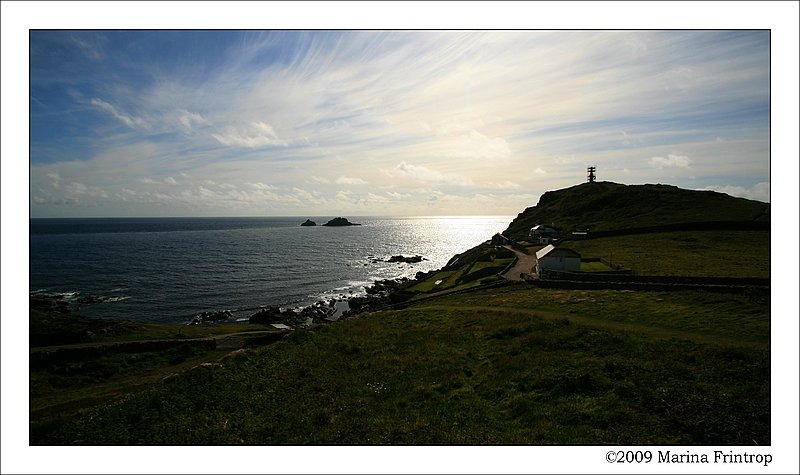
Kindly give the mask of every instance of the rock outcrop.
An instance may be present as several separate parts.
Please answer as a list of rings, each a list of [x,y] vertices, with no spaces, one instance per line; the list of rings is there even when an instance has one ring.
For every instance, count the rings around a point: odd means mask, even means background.
[[[302,222],[301,226],[317,226],[316,222],[313,221],[309,219],[308,219],[303,223]]]
[[[303,327],[330,321],[336,311],[336,300],[320,301],[301,309],[289,309],[283,310],[275,306],[261,309],[249,317],[249,323],[274,324],[281,324],[293,327]]]
[[[191,320],[190,324],[194,325],[198,325],[206,323],[219,323],[227,321],[232,321],[234,317],[230,311],[226,310],[219,310],[221,311],[207,312],[203,312],[197,315]]]
[[[392,256],[385,262],[393,262],[414,263],[418,263],[423,260],[423,256],[414,256],[408,257],[400,255]]]
[[[249,317],[249,323],[267,324],[280,323],[284,323],[285,317],[284,313],[277,307],[273,306],[271,307],[262,309],[255,313]]]
[[[349,222],[346,218],[341,217],[337,217],[337,218],[332,219],[323,225],[324,226],[360,226],[360,224],[354,223]]]
[[[389,279],[376,281],[370,286],[365,288],[366,295],[362,297],[352,297],[348,299],[349,310],[343,314],[343,317],[351,316],[359,313],[378,310],[390,304],[399,303],[409,298],[413,295],[403,290],[415,284],[416,280],[405,277],[397,279]],[[419,273],[416,275],[420,276],[423,274]]]

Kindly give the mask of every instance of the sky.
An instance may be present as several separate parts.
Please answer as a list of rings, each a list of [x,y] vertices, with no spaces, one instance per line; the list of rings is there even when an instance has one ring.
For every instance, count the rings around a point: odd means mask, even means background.
[[[762,201],[770,201],[770,30],[762,30],[212,30],[34,30],[30,32],[30,182],[30,217],[157,216],[512,215],[536,203],[543,192],[586,182],[586,166],[597,166],[597,180],[629,184],[666,183],[689,189],[708,189]]]

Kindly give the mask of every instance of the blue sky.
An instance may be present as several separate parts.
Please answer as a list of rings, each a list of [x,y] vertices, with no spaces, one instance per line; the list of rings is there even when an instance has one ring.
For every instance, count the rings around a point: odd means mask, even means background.
[[[711,189],[768,202],[770,186],[770,31],[324,31],[146,31],[63,30],[30,32],[30,207],[32,216],[409,215],[515,214],[536,202],[542,192],[584,182],[586,165],[596,165],[599,179],[631,184],[668,183],[691,189]]]

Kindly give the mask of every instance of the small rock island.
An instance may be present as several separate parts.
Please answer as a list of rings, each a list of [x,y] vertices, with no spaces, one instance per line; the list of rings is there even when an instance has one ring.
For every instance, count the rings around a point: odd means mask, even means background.
[[[333,219],[332,219],[323,225],[324,226],[359,226],[362,224],[353,223],[349,222],[346,218],[338,217]]]
[[[425,259],[421,256],[417,255],[409,257],[401,255],[395,255],[397,256],[392,256],[385,261],[388,262],[416,263],[420,262]]]
[[[316,222],[313,221],[309,219],[308,219],[303,223],[302,222],[301,226],[317,226]]]

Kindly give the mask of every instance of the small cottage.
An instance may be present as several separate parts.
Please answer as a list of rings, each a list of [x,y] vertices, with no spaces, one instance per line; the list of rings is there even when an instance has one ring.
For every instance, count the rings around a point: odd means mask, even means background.
[[[497,233],[492,237],[491,241],[491,245],[497,246],[510,245],[512,241],[508,238],[499,233]]]
[[[545,270],[576,271],[580,271],[581,263],[581,258],[580,254],[573,250],[565,248],[556,247],[551,244],[536,252],[536,272],[540,273]]]
[[[530,229],[529,234],[529,241],[538,244],[549,244],[560,237],[560,233],[556,229],[538,224]]]

